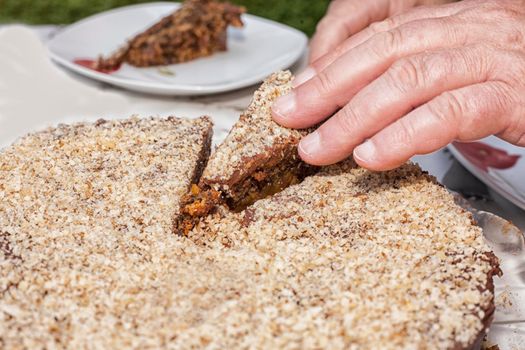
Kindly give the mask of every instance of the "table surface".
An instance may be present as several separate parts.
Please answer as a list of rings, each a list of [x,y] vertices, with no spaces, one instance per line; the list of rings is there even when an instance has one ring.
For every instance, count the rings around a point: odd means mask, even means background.
[[[424,169],[436,177],[442,183],[449,188],[464,195],[475,208],[492,212],[511,221],[521,229],[525,231],[525,212],[502,197],[482,183],[459,164],[445,148],[429,155],[419,156],[413,158]],[[140,101],[142,106],[155,105],[163,105],[165,109],[168,103],[176,114],[193,117],[203,114],[203,110],[211,113],[215,121],[220,120],[219,126],[215,131],[217,139],[223,137],[230,127],[249,103],[256,86],[251,87],[227,93],[200,97],[160,97],[139,95],[86,79],[68,72],[69,75],[89,86],[130,97],[135,101]],[[31,28],[44,43],[61,28],[57,26],[32,26]],[[295,73],[299,72],[306,65],[305,56],[290,69]]]

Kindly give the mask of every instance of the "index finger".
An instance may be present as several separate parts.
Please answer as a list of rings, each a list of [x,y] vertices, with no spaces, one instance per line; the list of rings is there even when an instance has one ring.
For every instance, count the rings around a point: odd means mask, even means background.
[[[383,32],[375,35],[369,40],[344,55],[324,70],[305,83],[297,87],[290,93],[276,100],[272,108],[274,120],[284,126],[292,128],[306,128],[314,125],[325,119],[347,104],[355,94],[386,71],[392,63],[403,57],[417,54],[426,50],[456,46],[458,43],[463,45],[468,43],[469,33],[449,17],[444,17],[415,21],[404,25],[387,32]]]

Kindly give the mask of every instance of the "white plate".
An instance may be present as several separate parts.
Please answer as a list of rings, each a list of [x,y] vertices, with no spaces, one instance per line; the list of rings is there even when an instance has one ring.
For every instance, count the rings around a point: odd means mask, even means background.
[[[457,159],[464,166],[478,178],[520,208],[525,209],[525,148],[518,147],[510,144],[496,137],[489,137],[478,142],[459,144],[461,143],[454,143],[449,146],[450,151]]]
[[[210,57],[198,59],[187,63],[165,66],[173,75],[164,74],[157,68],[137,68],[124,64],[121,69],[111,74],[99,73],[74,63],[74,59],[95,59],[100,55],[108,55],[124,44],[127,40],[178,8],[181,4],[160,2],[123,7],[92,16],[65,28],[47,43],[52,58],[60,64],[79,74],[127,89],[149,93],[168,95],[201,95],[229,91],[252,85],[261,81],[273,72],[290,66],[301,57],[307,45],[307,37],[300,31],[276,22],[247,14],[243,16],[244,28],[228,28],[228,51],[215,54]]]
[[[171,115],[194,118],[203,115],[212,116],[215,126],[214,131],[214,140],[219,141],[225,136],[244,108],[248,105],[253,91],[249,88],[230,94],[201,98],[179,98],[175,99],[161,96],[143,95],[121,90],[101,88],[100,84],[68,74],[51,62],[46,49],[37,35],[27,27],[11,26],[0,29],[0,149],[7,146],[24,134],[62,123],[70,123],[82,121],[95,121],[100,118],[109,119],[120,119],[135,115],[143,117],[154,116],[165,117]]]

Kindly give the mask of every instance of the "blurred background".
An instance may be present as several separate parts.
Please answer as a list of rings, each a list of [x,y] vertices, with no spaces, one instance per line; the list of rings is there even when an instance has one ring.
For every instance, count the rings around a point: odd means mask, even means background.
[[[87,16],[113,8],[126,5],[149,2],[154,1],[134,0],[0,0],[0,23],[7,23],[50,24],[66,24],[74,22]],[[249,13],[268,18],[287,24],[300,30],[311,36],[315,29],[316,24],[325,12],[330,0],[230,0],[230,2],[245,6]]]

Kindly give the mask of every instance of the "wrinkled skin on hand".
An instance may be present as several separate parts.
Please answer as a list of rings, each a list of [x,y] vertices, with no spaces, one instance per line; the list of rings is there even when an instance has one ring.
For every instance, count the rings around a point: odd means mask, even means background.
[[[443,4],[454,0],[345,0],[332,0],[326,14],[318,24],[315,35],[313,36],[310,47],[310,61],[312,62],[323,56],[336,48],[348,38],[352,35],[362,30],[370,24],[387,18],[400,13],[412,7],[423,5]]]
[[[525,146],[525,0],[465,0],[460,2],[434,6],[420,6],[373,24],[347,39],[311,64],[295,81],[295,87],[291,93],[277,100],[273,107],[274,120],[285,126],[295,128],[306,128],[324,121],[318,129],[303,139],[299,145],[299,154],[307,162],[317,165],[325,165],[337,162],[353,154],[358,164],[373,170],[387,170],[397,167],[414,155],[430,153],[454,141],[473,141],[489,135],[495,135],[515,145]],[[339,0],[332,6],[342,6],[351,0]]]

